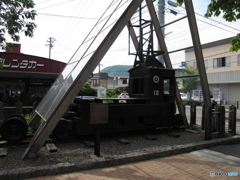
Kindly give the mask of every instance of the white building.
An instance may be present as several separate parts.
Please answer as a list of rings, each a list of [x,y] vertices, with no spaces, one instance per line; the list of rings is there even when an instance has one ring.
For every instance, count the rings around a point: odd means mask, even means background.
[[[97,89],[99,86],[100,85],[105,85],[109,88],[107,89],[115,89],[121,87],[126,87],[128,86],[129,76],[124,76],[112,75],[108,75],[108,73],[100,73],[100,84],[99,81],[99,74],[94,74],[93,77],[88,81],[91,81],[92,87],[93,88]]]
[[[234,102],[240,101],[240,52],[230,52],[229,50],[231,46],[230,41],[231,43],[231,38],[209,43],[202,45],[202,49],[204,58],[204,62],[206,69],[207,76],[209,84],[210,92],[211,94],[216,95],[216,92],[220,91],[219,96],[220,100],[225,100],[231,104],[235,104]],[[195,54],[193,49],[186,49],[185,54],[186,66],[193,66],[197,68]]]

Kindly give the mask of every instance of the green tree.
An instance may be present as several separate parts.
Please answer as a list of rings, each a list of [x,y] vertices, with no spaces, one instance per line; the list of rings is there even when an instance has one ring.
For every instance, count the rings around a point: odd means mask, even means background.
[[[180,90],[184,92],[190,92],[190,100],[192,96],[192,95],[191,91],[195,89],[199,86],[200,82],[199,77],[188,77],[184,78],[181,78],[178,80],[182,82],[182,88]],[[191,66],[187,66],[184,68],[182,68],[183,74],[182,72],[183,77],[185,75],[194,75],[198,74],[198,70]]]
[[[230,22],[234,22],[240,19],[240,1],[238,0],[211,0],[211,1],[208,6],[207,11],[205,14],[205,17],[220,16],[222,16],[226,21]],[[232,38],[230,51],[235,51],[237,52],[240,48],[240,33],[239,33],[234,37]],[[177,0],[177,5],[180,6],[181,6],[184,0]]]
[[[33,21],[35,20],[36,12],[37,11],[33,10],[35,3],[31,0],[1,0],[0,3],[0,45],[1,49],[6,49],[6,33],[10,36],[13,41],[19,42],[20,38],[20,33],[22,32],[26,35],[24,36],[33,37],[33,31],[35,30],[36,26],[36,25]]]
[[[103,96],[103,98],[115,98],[123,92],[119,89],[107,89],[109,88],[105,85],[101,85],[101,86],[106,88],[107,90],[106,91],[106,95]]]
[[[96,90],[92,88],[91,89],[91,84],[87,82],[86,82],[78,94],[80,96],[97,96],[97,90]]]

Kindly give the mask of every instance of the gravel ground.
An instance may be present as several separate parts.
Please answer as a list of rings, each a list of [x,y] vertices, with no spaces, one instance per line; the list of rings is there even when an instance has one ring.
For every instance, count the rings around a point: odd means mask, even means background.
[[[55,143],[55,144],[59,151],[50,154],[45,146],[42,147],[38,154],[38,158],[28,159],[21,159],[22,155],[24,152],[27,146],[14,146],[8,147],[8,153],[6,157],[0,157],[0,171],[22,168],[27,167],[32,167],[36,166],[49,165],[66,162],[70,163],[80,161],[85,159],[89,159],[96,158],[94,155],[94,149],[86,146],[83,141],[76,141],[78,142],[59,143]],[[111,138],[101,137],[101,151],[101,157],[112,157],[125,154],[131,153],[146,152],[156,150],[162,150],[171,146],[178,145],[187,144],[202,141],[204,141],[204,134],[196,134],[191,132],[183,131],[176,132],[172,132],[171,134],[178,135],[181,137],[176,138],[167,134],[162,132],[158,133],[151,133],[151,136],[156,137],[156,140],[150,140],[142,135],[133,135],[121,136],[119,137],[127,140],[131,143],[127,144],[123,144],[116,140],[116,137],[111,136]]]

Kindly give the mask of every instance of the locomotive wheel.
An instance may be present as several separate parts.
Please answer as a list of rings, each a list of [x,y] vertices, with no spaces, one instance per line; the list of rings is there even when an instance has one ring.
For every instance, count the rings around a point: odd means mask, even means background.
[[[70,134],[70,132],[66,129],[67,128],[58,124],[54,130],[53,129],[53,134],[56,138],[60,139],[64,139],[68,137]]]
[[[9,142],[10,143],[15,143],[21,141],[26,135],[28,130],[27,125],[27,124],[26,120],[22,117],[18,115],[12,115],[4,120],[1,126],[1,134],[2,138]]]
[[[72,124],[71,121],[64,118],[62,118],[56,126],[54,130],[53,129],[53,134],[56,138],[60,139],[64,139],[68,137],[71,133],[72,128]]]
[[[179,128],[184,124],[183,119],[183,118],[180,114],[176,114],[174,117],[174,123],[173,127],[175,128]]]
[[[70,134],[70,133],[66,128],[61,126],[62,127],[56,127],[53,132],[53,134],[56,138],[60,139],[64,139],[68,137]]]

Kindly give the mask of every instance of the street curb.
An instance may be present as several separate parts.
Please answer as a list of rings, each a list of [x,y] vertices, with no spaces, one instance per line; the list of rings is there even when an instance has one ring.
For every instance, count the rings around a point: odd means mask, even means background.
[[[6,180],[21,179],[52,175],[61,174],[79,171],[101,168],[118,165],[136,162],[158,158],[179,154],[186,153],[219,145],[223,145],[236,144],[240,143],[240,136],[236,134],[236,136],[218,139],[187,144],[185,145],[178,145],[166,148],[166,149],[159,151],[143,152],[131,153],[124,155],[115,156],[106,158],[102,157],[94,157],[93,159],[85,160],[79,162],[71,163],[60,163],[53,165],[49,165],[33,167],[23,168],[11,170],[0,171],[0,180]]]

